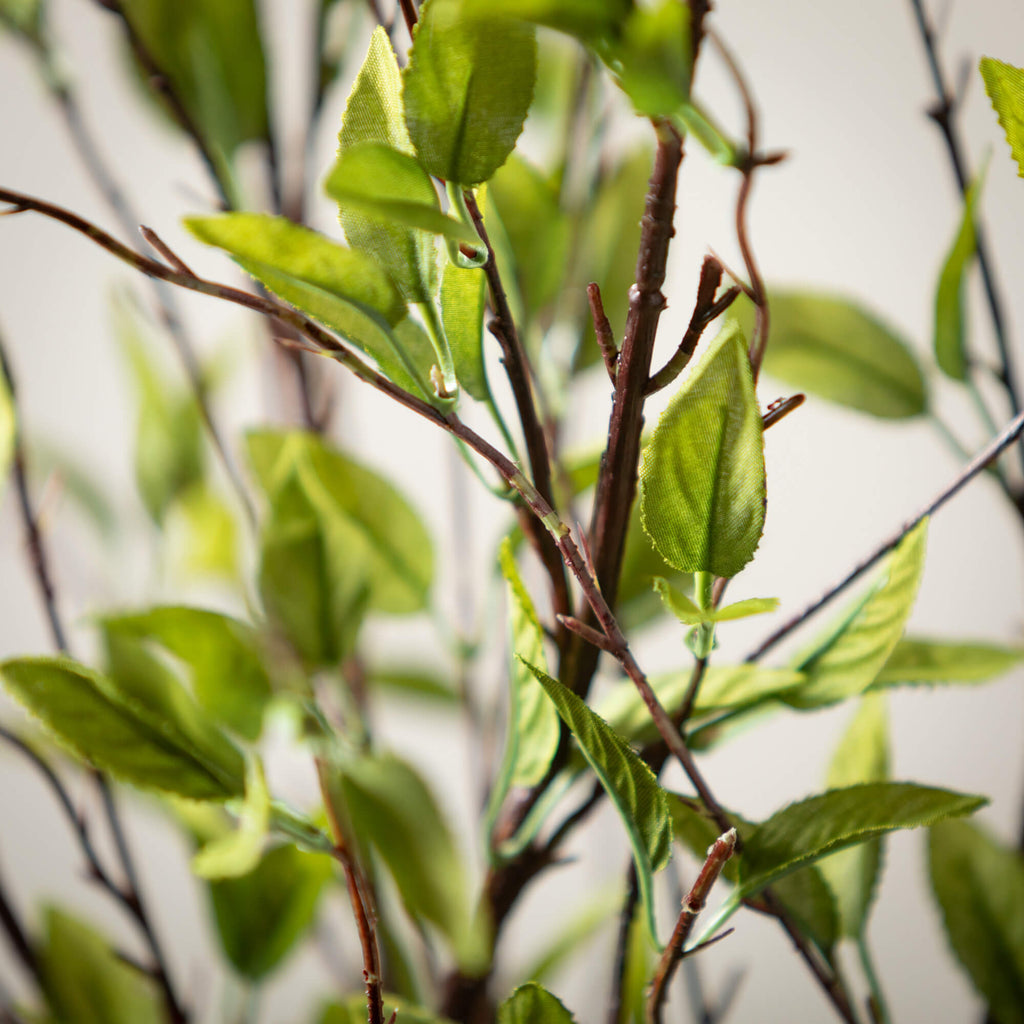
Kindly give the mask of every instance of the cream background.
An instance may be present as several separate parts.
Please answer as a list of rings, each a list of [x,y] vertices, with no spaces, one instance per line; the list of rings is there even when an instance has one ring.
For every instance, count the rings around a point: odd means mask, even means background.
[[[847,291],[873,306],[921,350],[929,345],[933,283],[957,223],[958,207],[939,134],[921,113],[933,94],[908,3],[825,4],[799,0],[774,5],[720,1],[713,20],[749,74],[763,117],[763,144],[791,150],[791,160],[759,177],[752,208],[751,235],[767,279]],[[95,474],[135,523],[106,554],[57,497],[46,518],[63,608],[79,652],[89,652],[84,617],[99,608],[157,600],[178,593],[154,563],[131,478],[132,403],[105,309],[111,284],[131,280],[128,272],[60,226],[26,215],[0,221],[0,325],[14,357],[27,429],[69,451]],[[865,418],[811,401],[768,436],[769,518],[759,558],[735,584],[735,596],[778,595],[788,613],[815,596],[955,474],[957,463],[925,422],[881,428]],[[210,196],[201,165],[173,134],[154,125],[125,81],[109,18],[94,3],[56,0],[54,23],[89,119],[146,220],[200,271],[226,278],[228,264],[185,238],[176,221]],[[891,700],[895,776],[989,794],[994,802],[978,816],[1006,840],[1016,835],[1024,780],[1022,674],[979,690],[905,691]],[[988,481],[979,481],[938,516],[931,531],[929,561],[911,626],[915,633],[1021,642],[1024,549],[1020,527]],[[1010,0],[947,4],[942,50],[948,67],[971,66],[962,124],[972,165],[993,152],[983,200],[986,225],[1018,353],[1024,315],[1024,192],[974,68],[981,53],[1024,63],[1024,7]],[[977,1019],[978,1004],[945,947],[924,878],[921,835],[894,837],[870,934],[896,1022]],[[467,537],[451,529],[450,464],[443,441],[407,413],[389,409],[354,381],[342,382],[338,433],[410,491],[442,547],[439,595],[450,607],[460,553],[487,558],[495,530],[493,502],[471,489],[471,508],[484,519]],[[80,881],[80,862],[48,792],[14,753],[0,749],[0,871],[30,921],[36,904],[55,899],[105,918],[130,949],[135,937],[103,898]],[[114,223],[68,145],[62,125],[21,50],[0,37],[0,183],[54,200],[109,226]],[[817,787],[847,710],[781,717],[705,759],[706,773],[722,802],[756,818]],[[225,1020],[234,994],[220,992],[215,951],[177,839],[142,798],[132,798],[131,835],[175,975],[213,1021]],[[828,1021],[831,1013],[777,926],[746,914],[732,937],[700,961],[711,993],[738,967],[745,973],[732,1021]],[[694,150],[683,167],[664,347],[666,355],[691,302],[695,268],[708,244],[738,265],[730,224],[735,183]],[[518,948],[621,877],[626,855],[613,821],[605,814],[571,848],[581,860],[570,870],[554,872],[521,904],[507,939]],[[258,328],[240,314],[190,296],[181,302],[208,349],[232,334],[246,357],[218,414],[230,433],[266,415],[273,377]],[[13,497],[8,489],[0,505],[0,655],[46,650],[49,637],[25,560]],[[478,789],[462,739],[453,737],[443,717],[419,710],[387,716],[383,730],[451,793],[453,812],[466,819]],[[261,1022],[299,1022],[309,994],[331,991],[326,958],[307,951],[265,993]],[[591,949],[586,962],[554,986],[582,1021],[602,1020],[611,938],[606,933]],[[273,49],[294,66],[301,62],[303,2],[264,3]],[[717,62],[710,59],[698,84],[708,106],[737,123],[734,95]],[[649,669],[672,667],[683,656],[677,632],[667,629],[638,643],[639,660]],[[340,947],[352,985],[356,948],[339,900],[323,915],[328,948]],[[597,379],[579,409],[579,441],[599,433],[607,414],[607,387]],[[981,443],[970,408],[940,380],[934,389],[965,438]],[[333,92],[314,168],[326,168],[346,87]],[[737,624],[721,656],[741,656],[771,625]],[[280,786],[302,792],[304,765],[275,761]],[[0,943],[0,979],[6,989],[25,990],[7,949]],[[302,77],[294,74],[277,89],[282,112],[302,96]],[[979,347],[990,348],[988,317],[976,300],[971,315]],[[381,648],[409,635],[402,625],[373,631]],[[435,645],[425,624],[411,630],[416,642]],[[192,597],[218,603],[224,596],[208,590]],[[680,997],[670,1019],[688,1020]],[[765,383],[764,401],[786,393]],[[330,228],[327,203],[317,213]]]

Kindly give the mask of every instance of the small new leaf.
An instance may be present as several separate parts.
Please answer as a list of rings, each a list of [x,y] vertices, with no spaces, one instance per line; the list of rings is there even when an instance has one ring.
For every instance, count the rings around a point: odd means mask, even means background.
[[[663,578],[657,576],[654,580],[654,586],[666,607],[683,623],[689,625],[730,621],[774,611],[780,602],[777,598],[755,598],[747,599],[715,609],[700,609],[693,601]]]
[[[676,569],[686,572],[709,572],[721,577],[733,577],[752,559],[763,530],[765,511],[765,475],[761,416],[757,405],[746,347],[738,328],[731,323],[706,345],[692,364],[682,386],[662,415],[649,444],[645,447],[640,468],[640,505],[643,527],[663,558]]]

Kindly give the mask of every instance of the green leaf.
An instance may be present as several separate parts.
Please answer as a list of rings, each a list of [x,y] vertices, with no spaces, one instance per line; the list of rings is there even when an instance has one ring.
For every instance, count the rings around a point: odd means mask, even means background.
[[[807,683],[784,698],[793,708],[808,709],[830,704],[864,692],[874,683],[902,635],[916,596],[924,564],[928,520],[925,519],[904,537],[897,548],[888,556],[885,582],[854,603],[838,622],[806,652],[795,660],[793,667],[807,675]]]
[[[330,327],[358,341],[358,328],[366,317],[391,325],[397,324],[406,314],[405,303],[386,274],[367,254],[346,249],[322,235],[280,217],[256,213],[227,213],[215,216],[184,218],[185,226],[202,242],[225,250],[245,269],[284,299]],[[364,317],[354,317],[352,308]]]
[[[369,608],[392,614],[409,614],[427,608],[433,576],[433,545],[422,521],[400,492],[380,475],[330,447],[314,435],[301,432],[256,431],[247,436],[249,458],[261,486],[275,508],[283,487],[296,483],[323,525],[341,531],[350,543],[350,550],[335,555],[364,561],[369,567]],[[342,566],[327,566],[327,571],[344,571]]]
[[[487,196],[490,218],[496,213],[500,219],[509,243],[514,262],[514,276],[527,318],[532,317],[558,296],[567,267],[569,239],[569,222],[560,208],[558,190],[538,170],[514,153],[489,181]],[[503,267],[503,279],[508,280],[509,276]]]
[[[372,256],[382,264],[410,302],[426,302],[432,299],[438,288],[438,254],[435,244],[435,233],[456,241],[479,242],[472,228],[441,212],[436,192],[429,176],[414,157],[378,143],[364,143],[341,151],[325,183],[326,192],[339,203],[340,218],[350,245]]]
[[[692,50],[689,27],[689,8],[675,0],[660,0],[652,5],[634,6],[625,19],[616,38],[599,42],[594,48],[614,74],[638,114],[648,117],[666,117],[677,113],[689,100]]]
[[[25,37],[29,41],[38,44],[43,43],[44,13],[42,0],[0,0],[0,28],[6,28]]]
[[[999,844],[979,828],[965,822],[944,822],[930,829],[929,862],[932,886],[942,911],[947,934],[954,953],[969,975],[975,987],[987,1002],[992,1018],[1003,1024],[1021,1024],[1024,1020],[1024,862],[1016,850]]]
[[[165,525],[167,558],[175,577],[185,579],[214,576],[234,582],[239,576],[239,534],[237,521],[228,503],[208,484],[202,483],[183,492],[169,510]]]
[[[684,382],[660,418],[649,444],[644,449],[640,470],[640,505],[643,527],[666,562],[683,572],[707,571],[721,577],[733,577],[752,559],[763,530],[765,510],[765,476],[761,418],[756,399],[745,343],[735,324],[726,327],[697,355]]]
[[[827,784],[831,789],[863,783],[884,782],[889,778],[888,725],[885,698],[880,694],[867,694],[862,699],[858,710],[841,740],[828,771]],[[843,935],[856,939],[863,935],[881,867],[882,841],[874,839],[825,858],[819,866],[836,898]]]
[[[948,642],[906,637],[899,641],[876,678],[873,688],[910,684],[968,683],[988,681],[1007,672],[1024,660],[1024,648],[1010,648],[982,643]]]
[[[964,381],[967,377],[967,357],[963,302],[966,283],[965,273],[976,251],[975,212],[981,181],[980,177],[967,190],[961,223],[940,275],[935,298],[935,328],[933,345],[937,363],[944,373],[955,380]]]
[[[531,982],[517,988],[510,997],[500,1004],[497,1011],[497,1024],[573,1024],[574,1018],[559,999],[538,984]]]
[[[447,940],[460,967],[467,972],[482,969],[489,961],[491,944],[488,925],[474,913],[467,890],[467,871],[455,841],[430,790],[411,766],[395,756],[390,754],[352,759],[339,768],[345,803],[356,837],[374,847],[394,879],[406,909],[412,917],[433,923]]]
[[[57,908],[50,907],[45,910],[45,939],[39,952],[47,1002],[57,1020],[78,1024],[159,1024],[167,1018],[154,981],[134,966],[126,963],[99,933]]]
[[[231,160],[237,148],[246,141],[269,139],[270,132],[267,105],[267,76],[255,0],[131,0],[119,8],[204,141],[220,177],[231,192]],[[148,83],[151,69],[143,69]]]
[[[980,70],[986,90],[1011,149],[1012,156],[1018,162],[1019,176],[1024,177],[1024,70],[989,57],[983,57],[980,62]]]
[[[652,940],[657,942],[652,890],[653,874],[666,865],[671,853],[672,830],[666,794],[649,768],[617,734],[590,708],[565,686],[535,666],[529,665],[575,738],[582,753],[618,812],[627,832]]]
[[[209,894],[222,947],[229,961],[243,977],[256,982],[268,974],[289,954],[314,921],[321,892],[332,871],[330,857],[304,852],[290,845],[275,848],[264,854],[252,871],[240,877],[223,879],[210,883]]]
[[[252,758],[247,767],[245,800],[239,810],[237,827],[225,835],[212,839],[192,858],[191,867],[194,874],[205,879],[235,878],[250,873],[259,862],[270,825],[271,802],[261,764],[257,758]]]
[[[800,929],[814,941],[826,956],[830,957],[838,936],[838,924],[835,900],[819,868],[814,865],[808,865],[774,882],[773,891],[776,897],[785,907]],[[676,794],[668,793],[675,837],[688,848],[698,864],[703,864],[709,848],[719,836],[720,831],[717,825],[703,814],[693,809]],[[735,855],[725,864],[722,875],[731,885],[736,885],[740,877],[742,853]],[[727,811],[727,815],[744,837],[757,827],[735,813]],[[730,898],[726,906],[734,908],[737,902]],[[722,919],[732,914],[731,908]]]
[[[513,786],[528,786],[536,784],[544,777],[558,746],[560,734],[559,716],[525,662],[545,670],[544,633],[535,608],[518,572],[510,542],[507,537],[501,545],[500,564],[507,583],[514,656],[510,682],[511,707],[509,732],[510,772],[509,782]]]
[[[471,4],[477,8],[542,25],[571,35],[585,42],[593,42],[613,36],[630,13],[633,0],[471,0]]]
[[[450,705],[458,705],[462,702],[451,682],[444,676],[419,667],[390,667],[373,666],[368,669],[367,682],[371,688],[394,694],[403,701],[419,697]]]
[[[406,154],[414,152],[405,123],[402,96],[401,74],[397,59],[384,27],[378,26],[373,33],[368,51],[348,98],[338,138],[340,153],[354,146],[371,142],[381,143]]]
[[[684,624],[695,625],[706,622],[711,623],[734,620],[774,611],[779,605],[778,598],[751,598],[715,609],[711,608],[702,610],[687,596],[675,588],[666,580],[660,577],[654,579],[654,588],[662,599],[666,607]]]
[[[173,504],[203,481],[202,425],[194,395],[183,385],[169,383],[167,371],[153,356],[155,339],[146,328],[139,313],[126,298],[115,296],[112,306],[114,328],[128,361],[137,400],[137,420],[134,458],[136,483],[146,509],[157,524],[161,524]]]
[[[406,124],[422,165],[435,177],[464,186],[476,185],[490,178],[509,156],[515,146],[532,99],[536,67],[535,29],[521,22],[469,11],[460,0],[429,0],[422,7],[408,63],[403,73]]]
[[[462,268],[448,261],[443,271],[440,295],[441,317],[444,331],[449,343],[459,384],[472,397],[480,401],[487,401],[491,396],[486,374],[483,346],[483,323],[485,308],[485,280],[483,271],[477,268]]]
[[[987,798],[908,783],[882,782],[857,785],[828,791],[785,807],[745,836],[739,890],[741,897],[751,896],[776,880],[831,853],[878,837],[892,831],[932,825],[948,818],[971,814],[987,802]]]
[[[0,373],[0,496],[2,496],[4,486],[11,471],[17,436],[17,427],[14,403],[5,374]]]
[[[188,666],[193,692],[200,705],[216,719],[251,741],[260,736],[264,708],[271,696],[271,684],[263,662],[256,633],[251,626],[222,614],[201,609],[176,606],[163,606],[141,613],[105,617],[100,621],[105,632],[161,648]]]
[[[369,253],[344,248],[326,237],[283,218],[254,213],[230,213],[217,216],[185,218],[185,226],[203,242],[224,249],[248,272],[276,295],[349,340],[373,358],[388,377],[407,389],[419,389],[427,398],[433,395],[429,382],[429,365],[415,361],[403,346],[396,328],[407,314],[406,302],[386,271]]]
[[[169,686],[166,679],[147,679],[148,690],[126,691],[103,675],[65,657],[13,659],[0,664],[0,674],[9,693],[40,719],[56,737],[79,757],[129,783],[198,800],[222,800],[243,794],[244,762],[236,748],[199,715],[199,711],[183,690]]]
[[[764,371],[781,381],[829,401],[880,417],[898,419],[922,415],[927,410],[928,402],[924,378],[908,343],[873,315],[847,299],[810,292],[780,292],[770,292],[772,331],[764,362]],[[753,319],[753,308],[746,302],[741,307],[744,323]]]

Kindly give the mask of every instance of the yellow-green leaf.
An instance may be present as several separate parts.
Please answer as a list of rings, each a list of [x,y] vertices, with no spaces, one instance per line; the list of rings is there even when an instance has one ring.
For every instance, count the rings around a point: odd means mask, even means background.
[[[988,94],[1011,149],[1012,156],[1018,164],[1018,175],[1024,178],[1024,70],[990,57],[983,57],[980,62],[980,70]]]

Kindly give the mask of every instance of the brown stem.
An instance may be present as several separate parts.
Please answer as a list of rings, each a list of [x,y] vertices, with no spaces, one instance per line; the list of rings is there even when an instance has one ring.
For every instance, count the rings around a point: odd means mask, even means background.
[[[900,528],[821,596],[777,629],[746,657],[747,662],[757,661],[776,644],[854,582],[890,551],[894,549],[906,535],[924,519],[934,513],[961,490],[967,483],[981,472],[1024,432],[1024,412],[1012,419],[1002,433],[965,466],[953,481],[914,515],[903,523]]]
[[[678,376],[688,363],[706,327],[731,305],[740,292],[739,287],[732,287],[716,302],[715,295],[721,280],[723,268],[717,257],[705,256],[700,275],[697,297],[691,319],[676,351],[664,367],[651,377],[645,389],[645,394],[650,395],[664,388]]]
[[[349,848],[343,823],[343,816],[335,805],[331,792],[328,765],[324,759],[318,757],[315,762],[319,785],[334,843],[333,855],[342,868],[357,928],[363,960],[363,976],[365,981],[369,1024],[384,1024],[381,962],[375,927],[375,915],[368,886],[353,852]]]
[[[705,906],[708,895],[735,850],[737,835],[735,829],[730,829],[717,839],[709,850],[705,861],[689,892],[682,902],[682,907],[671,937],[659,961],[650,990],[646,1006],[646,1019],[649,1024],[661,1024],[663,1017],[663,1009],[668,987],[694,923]]]
[[[525,441],[530,472],[534,486],[549,505],[554,505],[550,459],[546,438],[534,399],[527,357],[518,334],[479,206],[470,190],[464,193],[468,211],[480,238],[487,248],[488,256],[483,268],[488,284],[495,317],[488,326],[502,349],[502,360],[515,401]],[[565,571],[550,538],[535,525],[531,525],[528,534],[549,576],[553,592],[553,606],[556,614],[570,614],[571,605]]]

